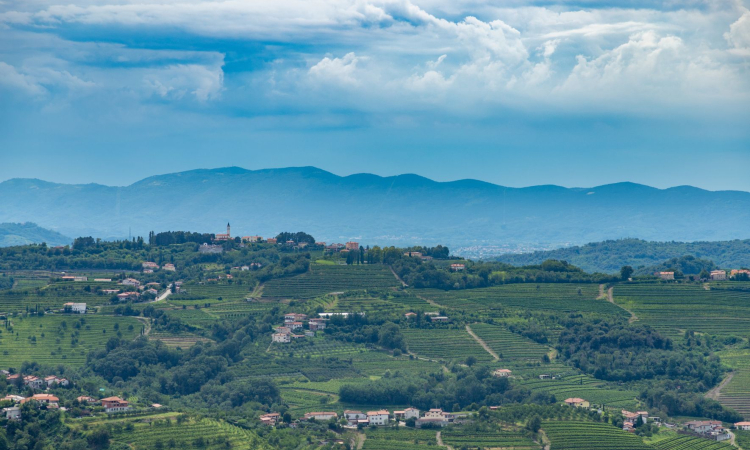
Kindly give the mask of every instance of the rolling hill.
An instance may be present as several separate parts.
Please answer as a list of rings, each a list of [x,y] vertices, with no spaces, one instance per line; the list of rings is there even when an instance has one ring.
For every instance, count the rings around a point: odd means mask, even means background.
[[[6,247],[20,245],[24,245],[44,242],[51,246],[71,244],[72,239],[54,231],[42,228],[33,223],[0,223],[0,247]]]
[[[70,236],[90,235],[104,238],[145,235],[150,231],[182,230],[220,232],[227,221],[232,222],[234,234],[274,235],[278,232],[304,230],[327,242],[354,239],[373,244],[422,244],[475,245],[486,243],[534,243],[575,244],[628,237],[652,240],[712,240],[750,238],[750,193],[733,191],[714,192],[686,186],[659,189],[627,182],[590,188],[566,188],[552,185],[510,188],[474,180],[438,182],[415,175],[384,177],[364,173],[342,177],[313,167],[255,170],[231,168],[189,171],[150,177],[128,186],[114,187],[94,184],[80,185],[59,184],[33,179],[13,179],[0,183],[0,221],[17,222],[31,221]]]

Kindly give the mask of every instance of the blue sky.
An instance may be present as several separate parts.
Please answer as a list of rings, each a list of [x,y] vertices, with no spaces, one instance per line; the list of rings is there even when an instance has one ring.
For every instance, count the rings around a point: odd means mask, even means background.
[[[0,178],[33,177],[62,182],[126,185],[152,174],[235,165],[252,169],[312,165],[343,175],[361,172],[381,174],[417,173],[438,180],[475,178],[510,186],[545,184],[590,186],[628,180],[660,187],[688,184],[713,189],[750,190],[750,13],[747,0],[604,1],[527,1],[487,2],[452,0],[231,0],[0,0]]]

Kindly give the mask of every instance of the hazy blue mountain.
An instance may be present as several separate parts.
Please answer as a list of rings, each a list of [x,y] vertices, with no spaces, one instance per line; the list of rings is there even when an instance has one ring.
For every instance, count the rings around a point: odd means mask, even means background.
[[[35,223],[0,223],[0,247],[4,247],[44,242],[51,246],[66,245],[71,243],[72,239],[61,234],[38,226]]]
[[[32,221],[70,236],[89,235],[106,238],[127,236],[130,228],[134,235],[145,235],[150,231],[181,230],[221,232],[227,222],[232,222],[234,235],[258,234],[269,236],[281,231],[306,231],[327,242],[356,238],[367,243],[471,245],[485,243],[582,243],[626,237],[635,237],[651,240],[717,240],[750,237],[750,193],[733,191],[712,192],[685,186],[662,190],[632,183],[621,183],[589,188],[566,188],[548,185],[523,188],[509,188],[474,180],[437,182],[415,175],[387,177],[365,174],[341,177],[313,167],[258,170],[254,171],[232,167],[212,170],[198,170],[150,177],[126,187],[57,184],[33,179],[15,179],[0,183],[0,221]]]
[[[616,273],[624,265],[629,265],[637,269],[636,274],[652,273],[657,270],[676,269],[688,274],[699,273],[703,269],[710,270],[716,268],[729,268],[750,267],[750,240],[741,240],[706,242],[649,242],[637,239],[622,239],[594,243],[553,250],[514,255],[501,255],[497,260],[516,265],[537,264],[548,259],[557,259],[567,261],[590,272]]]

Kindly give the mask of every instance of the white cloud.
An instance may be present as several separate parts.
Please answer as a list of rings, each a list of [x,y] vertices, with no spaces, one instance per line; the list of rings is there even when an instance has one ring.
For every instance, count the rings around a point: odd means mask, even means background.
[[[356,74],[357,65],[360,60],[352,51],[341,58],[332,58],[328,56],[325,57],[309,69],[308,73],[312,79],[318,82],[326,84],[334,84],[342,83],[347,86],[355,86],[360,84]]]
[[[729,43],[737,52],[746,56],[750,56],[750,11],[745,9],[741,17],[735,22],[731,24],[730,29],[725,35],[725,37]]]
[[[4,86],[11,89],[24,91],[22,92],[33,95],[41,95],[47,91],[31,77],[20,72],[14,67],[4,62],[0,61],[0,85]]]

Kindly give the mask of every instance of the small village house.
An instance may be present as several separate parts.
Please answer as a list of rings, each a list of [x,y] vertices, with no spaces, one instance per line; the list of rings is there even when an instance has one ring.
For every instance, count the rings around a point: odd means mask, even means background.
[[[750,431],[750,422],[746,421],[742,422],[738,422],[734,424],[735,428],[739,429],[737,430]]]
[[[117,294],[117,297],[119,301],[136,301],[140,298],[140,294],[136,292],[127,292],[123,293]]]
[[[457,272],[459,271],[463,271],[465,269],[465,265],[464,264],[460,264],[456,263],[455,264],[451,264],[450,269]]]
[[[354,251],[360,250],[359,249],[359,244],[358,242],[350,241],[345,244],[347,250]]]
[[[726,272],[723,270],[712,270],[710,274],[710,279],[716,281],[726,280],[727,279]]]
[[[657,276],[663,280],[674,280],[674,272],[671,272],[666,271],[662,272],[657,272],[656,275]]]
[[[388,425],[390,417],[388,410],[380,410],[376,411],[367,411],[367,418],[371,426],[372,425]]]
[[[136,287],[140,287],[141,283],[137,280],[132,278],[125,278],[120,284],[128,286]]]
[[[420,428],[425,425],[434,426],[438,426],[442,427],[448,425],[449,419],[447,415],[440,409],[431,409],[426,412],[424,416],[416,420],[415,424],[416,428]]]
[[[102,405],[107,413],[112,413],[129,411],[130,407],[127,401],[115,396],[113,396],[101,400]]]
[[[420,410],[411,407],[404,410],[394,411],[394,416],[396,420],[406,420],[412,418],[418,419],[420,415]]]
[[[31,375],[24,377],[24,384],[32,388],[33,389],[41,389],[45,387],[44,380],[35,376]]]
[[[88,396],[80,396],[75,399],[80,403],[92,403],[90,404],[98,403],[98,401],[92,397]]]
[[[277,244],[277,239],[275,238],[267,238],[266,241],[267,243],[272,244]]]
[[[295,330],[302,329],[303,327],[303,323],[301,322],[293,322],[286,324],[288,325],[290,329]]]
[[[17,395],[8,395],[1,399],[0,400],[1,401],[10,401],[14,403],[18,403],[25,399],[25,397]]]
[[[19,403],[23,404],[29,401],[36,401],[42,404],[53,405],[57,405],[59,402],[59,398],[53,395],[49,394],[36,394],[31,397],[24,399]]]
[[[22,415],[21,410],[20,408],[16,406],[11,406],[13,407],[7,407],[2,410],[7,420],[20,420],[22,419]]]
[[[272,336],[272,342],[277,343],[287,343],[291,342],[291,337],[289,333],[274,333]]]
[[[160,267],[154,262],[143,262],[142,264],[142,268],[145,269],[157,270]]]
[[[446,316],[434,316],[430,318],[432,322],[440,322],[444,323],[449,321],[449,318]]]
[[[500,377],[509,377],[512,373],[512,371],[508,369],[497,369],[493,371],[493,376]]]
[[[280,421],[281,417],[282,416],[278,413],[269,413],[260,416],[260,420],[263,425],[270,426],[274,426]]]
[[[347,421],[349,425],[356,425],[362,421],[367,419],[367,415],[361,411],[351,410],[344,410],[344,416]]]
[[[326,320],[324,319],[309,319],[308,324],[309,330],[314,331],[324,330],[326,327]]]
[[[563,402],[567,405],[575,407],[588,408],[590,407],[590,402],[587,401],[581,398],[568,398]]]
[[[85,314],[87,310],[87,303],[76,303],[68,302],[63,305],[64,312],[68,313]]]
[[[176,270],[176,268],[174,264],[168,263],[166,264],[164,264],[163,269],[167,271],[170,271],[175,272]]]

